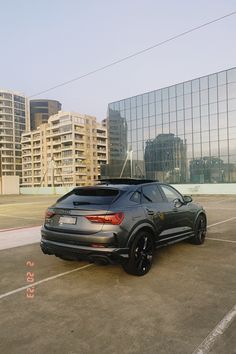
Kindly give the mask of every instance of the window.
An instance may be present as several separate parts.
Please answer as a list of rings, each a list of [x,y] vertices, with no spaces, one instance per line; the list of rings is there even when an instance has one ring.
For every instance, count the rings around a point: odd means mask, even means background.
[[[92,188],[90,189],[86,188],[82,189],[82,188],[75,189],[59,199],[58,202],[63,202],[63,204],[68,205],[73,205],[75,206],[82,205],[97,204],[95,205],[104,204],[111,204],[116,197],[118,196],[120,190],[104,188],[98,187],[100,188]]]
[[[143,198],[142,202],[145,203],[156,203],[164,201],[157,187],[158,186],[154,184],[152,185],[147,185],[142,188],[143,194]]]
[[[180,194],[175,190],[171,187],[166,185],[161,185],[162,190],[166,197],[168,201],[168,202],[172,202],[176,199],[180,199],[182,202],[182,198],[181,194]]]
[[[141,197],[141,191],[139,190],[137,191],[135,191],[132,195],[130,199],[131,201],[136,203],[140,203]]]
[[[227,73],[228,83],[232,82],[236,82],[236,68],[234,68],[227,71]]]
[[[155,101],[155,92],[153,91],[151,92],[149,92],[149,104]]]

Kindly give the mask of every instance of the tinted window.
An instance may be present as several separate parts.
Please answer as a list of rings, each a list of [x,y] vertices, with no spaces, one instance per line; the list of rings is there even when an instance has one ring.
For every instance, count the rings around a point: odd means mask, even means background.
[[[95,188],[86,188],[82,189],[75,189],[70,192],[58,200],[58,202],[63,202],[63,204],[75,205],[102,204],[111,204],[116,197],[118,196],[119,192],[120,191],[115,189]]]
[[[131,197],[130,200],[136,203],[140,203],[141,199],[141,192],[139,191],[135,191]]]
[[[175,200],[175,199],[179,199],[182,200],[182,198],[181,194],[180,194],[175,190],[169,186],[163,185],[161,185],[162,190],[164,193],[169,203],[170,202],[171,202]]]
[[[142,202],[145,203],[155,203],[162,202],[163,200],[161,195],[156,185],[147,185],[142,188],[143,192],[143,198]]]

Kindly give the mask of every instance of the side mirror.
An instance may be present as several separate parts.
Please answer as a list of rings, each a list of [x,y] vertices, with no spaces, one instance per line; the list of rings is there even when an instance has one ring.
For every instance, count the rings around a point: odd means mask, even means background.
[[[184,194],[183,199],[186,204],[192,202],[192,197],[187,195],[185,195]]]
[[[182,206],[183,204],[183,202],[179,199],[178,198],[173,201],[175,209],[176,208],[178,208]]]

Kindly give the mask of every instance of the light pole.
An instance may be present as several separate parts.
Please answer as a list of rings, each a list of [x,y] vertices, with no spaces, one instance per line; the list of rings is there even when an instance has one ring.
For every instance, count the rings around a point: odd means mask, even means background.
[[[130,153],[130,161],[131,175],[131,179],[133,176],[133,171],[132,173],[133,163],[133,156],[132,158],[133,152],[131,148]]]
[[[0,177],[2,177],[2,146],[0,149]]]
[[[0,194],[2,194],[2,146],[0,149]]]

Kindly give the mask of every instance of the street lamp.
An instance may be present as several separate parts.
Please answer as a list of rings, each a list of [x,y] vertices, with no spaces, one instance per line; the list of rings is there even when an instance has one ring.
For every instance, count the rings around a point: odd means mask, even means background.
[[[0,194],[2,194],[2,146],[0,149]]]
[[[2,177],[2,146],[0,149],[0,177]]]

